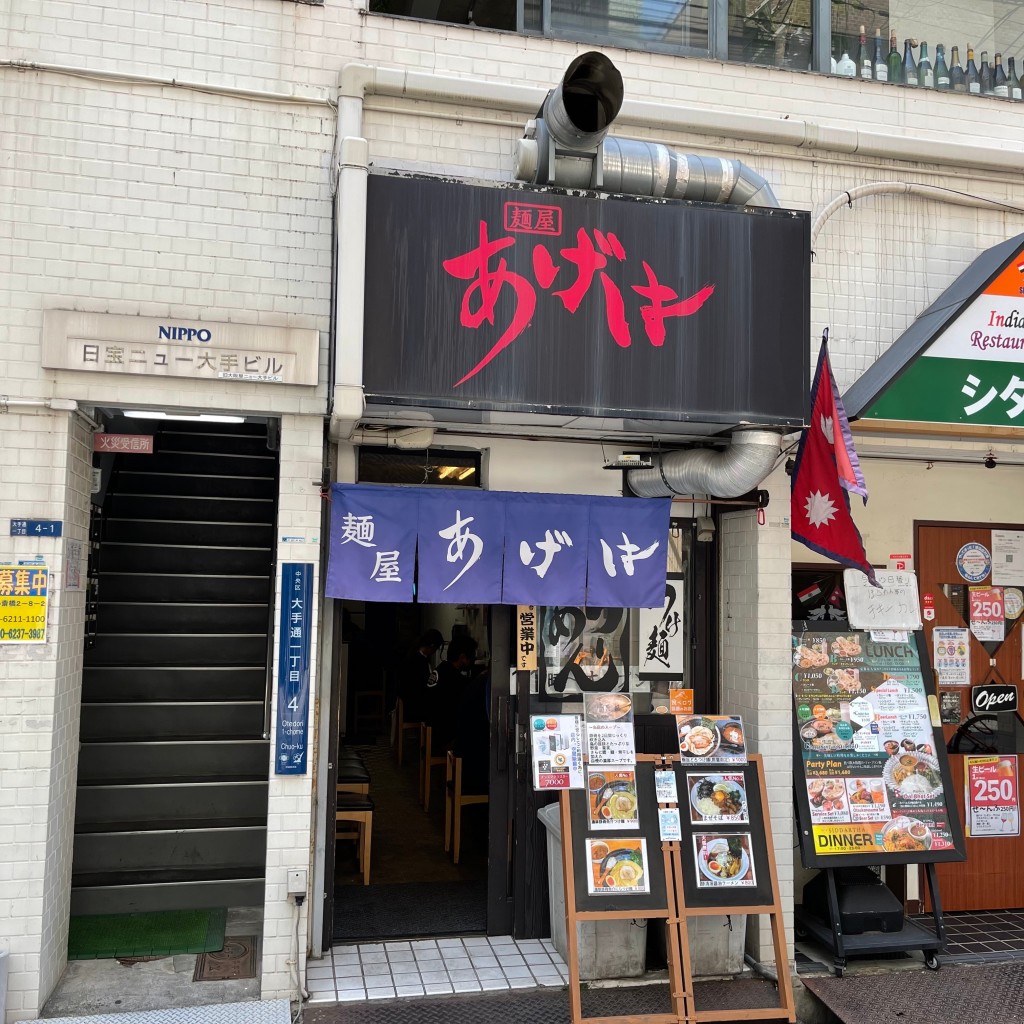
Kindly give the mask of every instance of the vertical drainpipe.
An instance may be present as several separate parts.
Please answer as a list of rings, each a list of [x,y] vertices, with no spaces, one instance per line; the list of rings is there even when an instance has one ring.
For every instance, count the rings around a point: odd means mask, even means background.
[[[330,339],[332,376],[329,382],[328,412],[332,440],[347,440],[364,412],[362,365],[367,185],[369,163],[367,142],[362,133],[364,95],[375,73],[370,66],[350,64],[343,69],[339,87],[336,140],[332,171],[337,175],[334,212],[337,236],[333,254],[335,278],[333,335]],[[326,626],[319,639],[320,720],[319,737],[321,758],[317,768],[316,808],[329,806],[327,758],[329,743],[331,685],[324,682],[333,678],[333,601],[325,597],[322,621]],[[333,837],[333,825],[318,813],[314,828],[313,875],[309,939],[313,957],[324,955],[323,931],[326,845]]]
[[[338,137],[336,159],[338,182],[335,200],[338,227],[336,306],[336,335],[334,341],[334,372],[332,404],[331,433],[335,440],[347,439],[362,416],[364,409],[363,378],[363,330],[367,188],[369,162],[367,141],[363,136],[363,100],[375,70],[367,65],[349,64],[342,70],[338,102]]]

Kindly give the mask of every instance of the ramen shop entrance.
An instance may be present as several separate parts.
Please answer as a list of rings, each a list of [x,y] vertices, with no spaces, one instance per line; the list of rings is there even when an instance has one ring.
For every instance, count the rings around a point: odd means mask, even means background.
[[[333,915],[330,938],[336,945],[364,940],[510,932],[506,878],[510,808],[508,758],[515,745],[509,741],[508,691],[511,617],[508,609],[478,605],[436,605],[338,601],[341,641],[337,653],[336,715],[338,744],[336,792],[338,811],[335,846]],[[370,822],[343,819],[349,808],[369,808]],[[368,855],[360,832],[368,826],[371,838]]]

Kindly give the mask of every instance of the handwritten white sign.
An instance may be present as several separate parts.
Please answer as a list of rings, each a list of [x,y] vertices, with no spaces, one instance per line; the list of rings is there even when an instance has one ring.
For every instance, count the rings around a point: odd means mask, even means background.
[[[844,583],[849,621],[852,628],[869,630],[892,629],[920,630],[922,626],[916,573],[876,570],[876,578],[881,587],[872,586],[866,575],[858,569],[845,569],[844,574]]]

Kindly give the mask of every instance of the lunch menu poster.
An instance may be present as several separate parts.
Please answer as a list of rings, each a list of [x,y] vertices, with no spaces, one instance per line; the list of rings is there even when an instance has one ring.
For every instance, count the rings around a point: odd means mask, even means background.
[[[799,757],[797,791],[803,849],[808,866],[837,866],[836,858],[854,856],[867,863],[962,859],[963,840],[952,796],[941,728],[933,726],[917,634],[910,634],[905,641],[876,642],[867,631],[837,632],[802,630],[792,636],[795,731]]]

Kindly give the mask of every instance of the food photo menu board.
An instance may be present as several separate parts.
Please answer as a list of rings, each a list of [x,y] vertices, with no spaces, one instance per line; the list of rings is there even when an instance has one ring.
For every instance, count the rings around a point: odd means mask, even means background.
[[[792,636],[796,795],[804,862],[807,867],[837,867],[850,864],[911,863],[963,860],[964,846],[939,719],[939,708],[920,634],[909,633],[904,641],[875,640],[869,631],[828,631],[817,623],[795,624]]]

